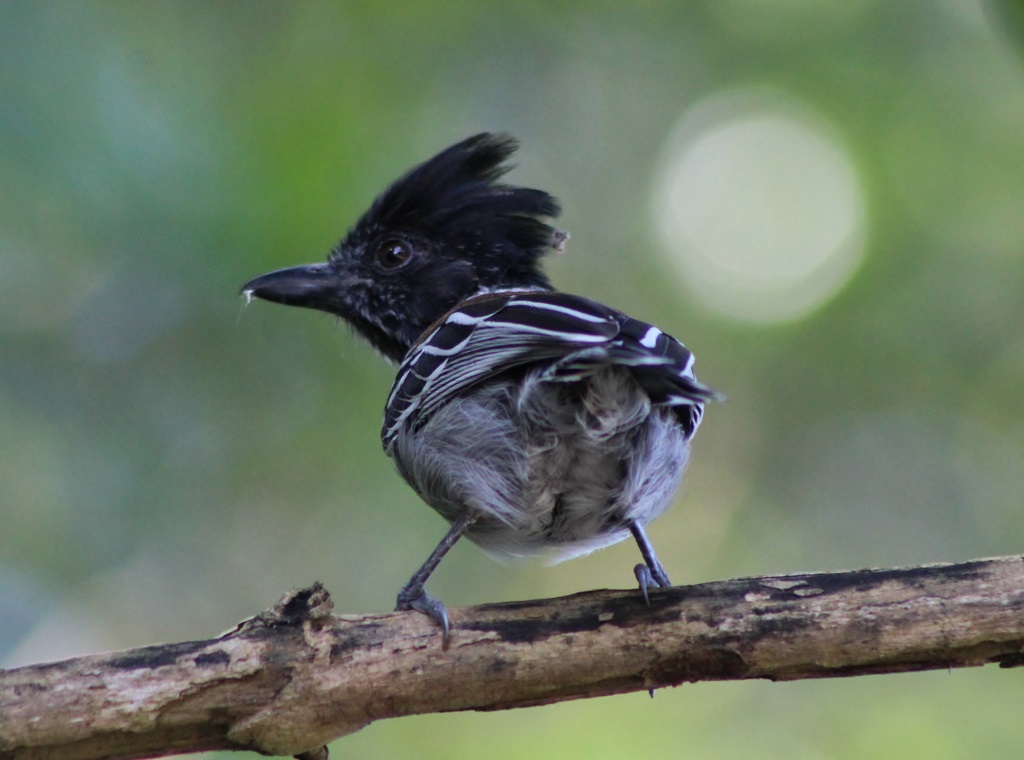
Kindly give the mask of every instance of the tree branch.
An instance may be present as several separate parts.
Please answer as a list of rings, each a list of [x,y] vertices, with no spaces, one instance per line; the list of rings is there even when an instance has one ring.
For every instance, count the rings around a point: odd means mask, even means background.
[[[439,629],[420,613],[332,616],[329,595],[320,585],[286,595],[275,607],[215,639],[156,646],[0,671],[0,758],[80,759],[153,757],[190,751],[244,749],[270,754],[324,757],[323,744],[379,719],[431,712],[502,709],[671,686],[691,681],[760,678],[782,680],[909,671],[999,663],[1003,668],[1024,664],[1024,557],[1007,557],[947,565],[742,579],[655,591],[648,609],[636,591],[595,591],[554,599],[454,609],[451,648],[443,651]]]

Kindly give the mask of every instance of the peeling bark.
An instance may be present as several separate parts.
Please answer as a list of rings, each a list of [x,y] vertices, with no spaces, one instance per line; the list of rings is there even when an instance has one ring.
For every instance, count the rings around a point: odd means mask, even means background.
[[[636,591],[594,591],[556,599],[486,605],[452,610],[451,648],[442,650],[439,628],[419,613],[333,616],[328,594],[320,585],[287,594],[276,606],[215,639],[154,646],[0,671],[0,760],[31,758],[73,759],[154,757],[186,752],[233,749],[316,758],[326,758],[324,744],[379,719],[432,712],[505,709],[710,680],[759,678],[777,680],[900,672],[998,663],[1003,668],[1024,664],[1024,557],[1007,557],[947,565],[741,579],[657,590],[648,609]]]

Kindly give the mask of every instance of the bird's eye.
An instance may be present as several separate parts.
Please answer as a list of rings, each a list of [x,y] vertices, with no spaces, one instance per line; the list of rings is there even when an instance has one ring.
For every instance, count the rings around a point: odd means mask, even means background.
[[[409,246],[405,242],[391,239],[384,242],[377,248],[376,257],[377,262],[384,270],[394,270],[403,266],[411,260],[412,256],[412,252]]]

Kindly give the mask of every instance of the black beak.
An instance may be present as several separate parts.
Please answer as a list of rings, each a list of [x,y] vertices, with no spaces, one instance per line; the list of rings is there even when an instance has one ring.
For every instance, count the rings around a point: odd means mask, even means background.
[[[326,264],[314,264],[283,269],[268,273],[255,278],[243,285],[240,292],[248,300],[255,298],[283,304],[317,309],[334,313],[333,305],[338,301],[339,279],[336,273]]]

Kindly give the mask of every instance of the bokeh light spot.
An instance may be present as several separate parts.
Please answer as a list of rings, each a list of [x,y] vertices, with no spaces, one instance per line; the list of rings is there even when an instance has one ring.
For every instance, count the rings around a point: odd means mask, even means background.
[[[866,221],[863,194],[851,160],[834,130],[812,110],[784,94],[756,89],[715,94],[685,112],[666,145],[654,191],[653,208],[656,226],[668,255],[695,296],[708,308],[742,321],[773,322],[797,319],[826,302],[846,283],[863,257]]]

